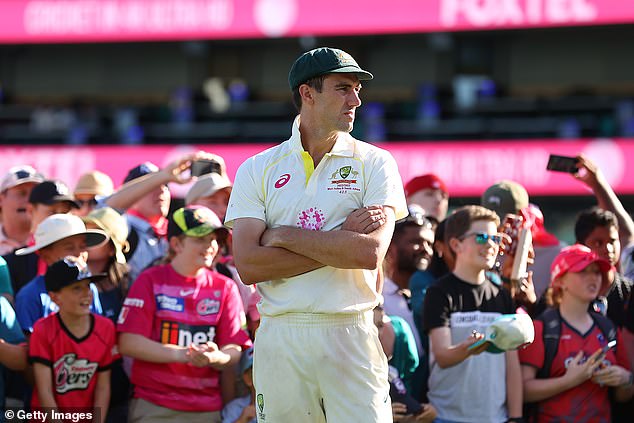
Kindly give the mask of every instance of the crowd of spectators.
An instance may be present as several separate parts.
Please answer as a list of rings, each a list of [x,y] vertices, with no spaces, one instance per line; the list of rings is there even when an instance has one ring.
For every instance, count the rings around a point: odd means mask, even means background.
[[[1,313],[0,340],[0,395],[6,407],[95,407],[106,421],[152,421],[159,418],[196,421],[255,422],[257,403],[251,375],[253,347],[259,321],[257,289],[242,282],[232,259],[232,233],[223,224],[232,188],[223,159],[211,153],[187,154],[162,169],[147,161],[132,168],[118,189],[103,168],[83,175],[72,189],[24,164],[5,170],[0,187],[0,296]],[[382,301],[375,311],[375,323],[389,364],[394,421],[501,421],[506,412],[509,420],[557,421],[558,416],[583,416],[590,421],[628,422],[633,408],[634,323],[633,280],[634,223],[599,169],[588,157],[579,156],[576,178],[593,191],[598,206],[579,212],[574,225],[576,243],[570,247],[545,230],[545,217],[522,186],[512,181],[501,181],[483,192],[480,204],[464,206],[448,214],[449,189],[438,175],[421,175],[404,184],[410,215],[398,221],[382,267]],[[477,344],[490,320],[489,313],[528,313],[535,321],[535,342],[525,349],[496,354]],[[510,273],[514,261],[506,216],[520,216],[521,224],[533,235],[527,273],[518,279]],[[170,213],[171,196],[167,183],[189,183],[191,164],[202,159],[216,163],[218,171],[198,177],[184,199],[184,206]],[[561,328],[556,356],[548,358],[543,326],[554,318]],[[60,381],[58,372],[70,371],[74,364],[83,372],[74,379]],[[600,352],[612,337],[617,347]],[[612,327],[616,335],[603,334],[603,326]]]

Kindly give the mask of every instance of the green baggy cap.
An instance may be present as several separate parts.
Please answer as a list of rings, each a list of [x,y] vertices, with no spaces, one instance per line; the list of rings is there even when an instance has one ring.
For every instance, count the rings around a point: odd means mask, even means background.
[[[352,56],[342,50],[326,47],[322,47],[307,52],[300,56],[291,67],[288,78],[291,90],[295,90],[298,86],[314,77],[330,73],[354,73],[361,80],[368,80],[373,79],[373,75],[369,72],[361,69]]]

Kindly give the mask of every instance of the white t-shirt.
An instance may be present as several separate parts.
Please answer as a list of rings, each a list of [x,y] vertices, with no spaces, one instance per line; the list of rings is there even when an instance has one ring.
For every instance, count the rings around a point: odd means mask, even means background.
[[[402,181],[395,161],[389,152],[355,139],[349,133],[341,133],[332,149],[315,168],[311,157],[302,147],[299,129],[299,117],[294,122],[291,139],[246,160],[237,171],[226,215],[226,225],[230,227],[237,218],[255,218],[264,221],[267,227],[291,226],[311,230],[329,231],[339,229],[349,214],[359,208],[372,205],[386,205],[394,208],[396,219],[404,218],[407,213]],[[372,309],[379,301],[375,290],[377,272],[363,269],[342,269],[326,266],[301,275],[259,283],[257,287],[262,297],[260,313],[264,315],[277,315],[290,312],[323,313],[354,313]]]

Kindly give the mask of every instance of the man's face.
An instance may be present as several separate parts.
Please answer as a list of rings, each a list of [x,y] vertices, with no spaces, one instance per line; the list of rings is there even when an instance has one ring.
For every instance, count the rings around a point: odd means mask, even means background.
[[[73,208],[70,202],[65,201],[61,201],[48,205],[39,203],[37,204],[29,204],[29,209],[31,216],[32,232],[35,232],[35,228],[45,219],[50,216],[54,214],[65,214],[70,212]]]
[[[619,261],[621,248],[618,231],[616,227],[611,225],[612,226],[599,226],[594,229],[583,242],[583,244],[590,248],[595,254],[604,259],[609,261],[613,266]]]
[[[314,107],[315,117],[320,130],[327,132],[352,132],[356,109],[362,104],[359,95],[361,84],[359,80],[354,74],[335,73],[327,76],[324,80],[321,93],[311,88],[314,98]]]
[[[92,194],[75,194],[75,199],[79,204],[81,208],[73,210],[73,214],[82,217],[87,215],[97,206],[97,202],[95,198],[96,196]]]
[[[27,212],[28,199],[31,192],[36,183],[28,182],[9,188],[0,194],[0,206],[2,210],[4,224],[28,225],[29,228],[31,219]]]
[[[194,204],[204,206],[211,210],[219,217],[221,221],[225,221],[224,220],[230,196],[230,189],[222,189],[209,196],[200,198],[195,201]]]
[[[425,270],[430,262],[433,252],[434,233],[430,228],[419,226],[406,226],[395,240],[395,244],[397,256],[396,262],[397,267],[400,271],[413,273],[417,270]]]
[[[407,204],[416,204],[420,206],[425,210],[426,214],[430,215],[441,221],[445,219],[448,207],[448,195],[440,189],[429,188],[425,188],[414,193],[407,198]]]
[[[161,216],[166,217],[169,212],[169,208],[171,197],[167,185],[161,185],[160,187],[147,194],[135,203],[134,207],[139,213],[147,218],[155,218]]]

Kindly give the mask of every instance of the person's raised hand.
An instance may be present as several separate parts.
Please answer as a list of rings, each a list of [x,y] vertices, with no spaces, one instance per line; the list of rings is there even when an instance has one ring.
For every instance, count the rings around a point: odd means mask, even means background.
[[[583,155],[576,156],[577,160],[577,167],[578,171],[572,175],[573,177],[587,185],[589,188],[593,189],[597,186],[602,182],[604,178],[603,174],[598,166],[592,161],[587,157]]]

